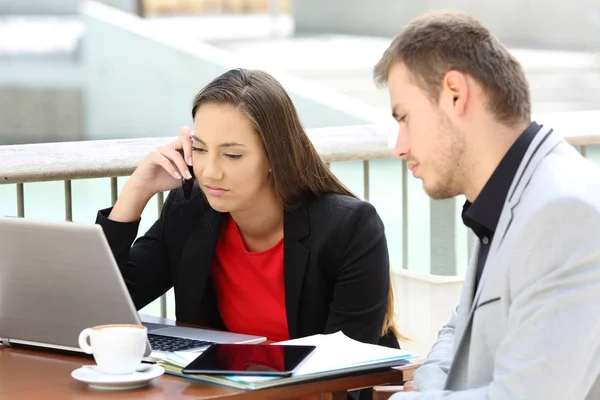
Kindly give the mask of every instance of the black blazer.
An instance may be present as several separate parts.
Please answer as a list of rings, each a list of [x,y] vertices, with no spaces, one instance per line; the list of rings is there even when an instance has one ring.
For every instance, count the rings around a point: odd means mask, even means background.
[[[348,196],[332,194],[313,199],[305,208],[284,212],[284,273],[286,312],[290,339],[321,333],[331,333],[341,330],[348,336],[363,342],[399,347],[398,342],[392,335],[380,336],[387,304],[390,281],[389,261],[384,226],[372,204]],[[125,281],[136,308],[141,309],[174,286],[177,321],[225,330],[219,314],[215,293],[210,277],[211,264],[218,239],[223,215],[210,207],[195,185],[190,200],[185,200],[181,189],[174,190],[169,194],[159,218],[148,231],[134,243],[140,222],[122,223],[108,220],[111,208],[99,211],[96,222],[102,227]]]

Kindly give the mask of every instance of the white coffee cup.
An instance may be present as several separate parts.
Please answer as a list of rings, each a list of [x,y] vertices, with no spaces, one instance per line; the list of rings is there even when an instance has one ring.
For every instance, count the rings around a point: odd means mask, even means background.
[[[93,354],[95,360],[100,370],[107,374],[130,374],[134,372],[141,362],[146,349],[147,339],[147,328],[140,325],[134,325],[116,324],[114,325],[102,325],[84,329],[79,336],[79,345],[82,350],[88,354]],[[88,337],[90,342],[88,345]]]

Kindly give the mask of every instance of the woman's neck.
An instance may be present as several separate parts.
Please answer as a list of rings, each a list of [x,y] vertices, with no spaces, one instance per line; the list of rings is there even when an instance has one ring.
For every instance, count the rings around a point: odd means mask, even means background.
[[[238,228],[247,246],[250,251],[263,251],[275,245],[283,236],[283,224],[284,218],[283,207],[274,196],[266,196],[266,198],[256,202],[256,206],[246,209],[230,213]]]

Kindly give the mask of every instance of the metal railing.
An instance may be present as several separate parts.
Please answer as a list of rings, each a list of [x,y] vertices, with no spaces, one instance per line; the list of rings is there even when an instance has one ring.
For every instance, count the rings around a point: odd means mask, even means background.
[[[116,202],[118,197],[118,177],[129,176],[152,149],[172,141],[173,137],[129,139],[21,145],[0,146],[0,184],[16,184],[17,217],[26,217],[24,185],[28,183],[50,181],[64,181],[65,220],[72,221],[73,211],[72,180],[110,177],[110,188],[112,205]],[[388,158],[392,157],[392,149],[389,143],[390,130],[381,126],[371,125],[309,129],[308,134],[322,158],[329,163],[339,161],[363,161],[363,199],[370,201],[370,160]],[[402,206],[402,267],[407,270],[409,248],[407,166],[402,162],[402,184],[401,188]],[[579,147],[582,154],[587,155],[587,146],[600,144],[600,133],[587,130],[583,133],[575,133],[566,138],[570,143]],[[159,193],[156,197],[159,214],[164,202],[164,193]],[[162,317],[166,315],[166,297],[162,296],[160,305]]]
[[[118,177],[130,175],[141,161],[152,149],[172,141],[174,137],[92,141],[0,146],[0,184],[16,184],[17,210],[17,217],[26,217],[24,184],[29,183],[51,181],[64,181],[65,221],[72,221],[73,211],[72,181],[78,179],[102,178],[110,177],[111,202],[114,205],[118,198]],[[363,175],[364,199],[368,201],[370,196],[369,159],[388,158],[392,155],[391,149],[388,145],[388,136],[381,127],[373,126],[354,126],[352,127],[326,128],[309,130],[308,133],[318,152],[326,162],[363,160]],[[166,295],[160,297],[160,315],[165,318],[167,312]],[[164,192],[156,195],[159,214],[164,202]],[[406,186],[403,184],[403,202],[406,203]],[[408,242],[403,244],[404,253],[408,252]],[[406,176],[406,164],[402,174]],[[408,210],[405,205],[404,212]]]
[[[83,179],[111,177],[111,198],[114,205],[118,196],[117,177],[130,175],[150,151],[173,140],[173,137],[158,138],[126,139],[0,146],[0,184],[17,184],[18,217],[25,217],[23,184],[33,182],[64,181],[65,195],[65,220],[72,221],[72,204],[71,181],[77,179]],[[369,160],[392,157],[392,150],[388,144],[388,135],[382,127],[369,125],[359,126],[323,128],[308,130],[308,134],[322,158],[327,162],[363,160],[364,172],[364,199],[369,200]]]

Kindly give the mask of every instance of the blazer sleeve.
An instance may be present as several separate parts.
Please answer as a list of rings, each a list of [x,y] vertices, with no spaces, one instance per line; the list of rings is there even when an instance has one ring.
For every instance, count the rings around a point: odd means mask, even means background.
[[[423,391],[443,389],[445,385],[452,360],[454,352],[455,334],[455,328],[458,309],[458,305],[452,312],[452,315],[448,323],[439,330],[437,339],[423,364],[415,373],[413,379],[419,390]]]
[[[350,210],[346,216],[339,231],[336,251],[342,255],[337,264],[337,271],[332,298],[329,308],[329,314],[324,333],[332,333],[340,330],[353,339],[369,343],[377,343],[380,337],[387,305],[388,293],[390,282],[390,273],[387,243],[383,224],[375,209],[370,203],[361,202]]]
[[[592,398],[591,389],[597,390],[597,381],[600,374],[600,324],[598,320],[600,305],[598,298],[600,291],[600,212],[596,207],[576,198],[561,198],[548,203],[532,214],[527,222],[528,228],[517,241],[519,248],[514,250],[509,266],[512,297],[505,334],[496,352],[492,381],[486,386],[460,391],[438,391],[399,393],[391,397],[395,400],[475,400],[479,399],[498,400],[515,400],[536,399],[555,400]]]
[[[101,210],[97,213],[96,223],[102,227],[103,231],[123,277],[136,309],[139,310],[162,295],[172,287],[172,283],[166,242],[164,236],[164,221],[172,202],[172,192],[168,197],[159,218],[144,235],[136,240],[140,220],[129,222],[119,222],[108,219],[112,208]]]

